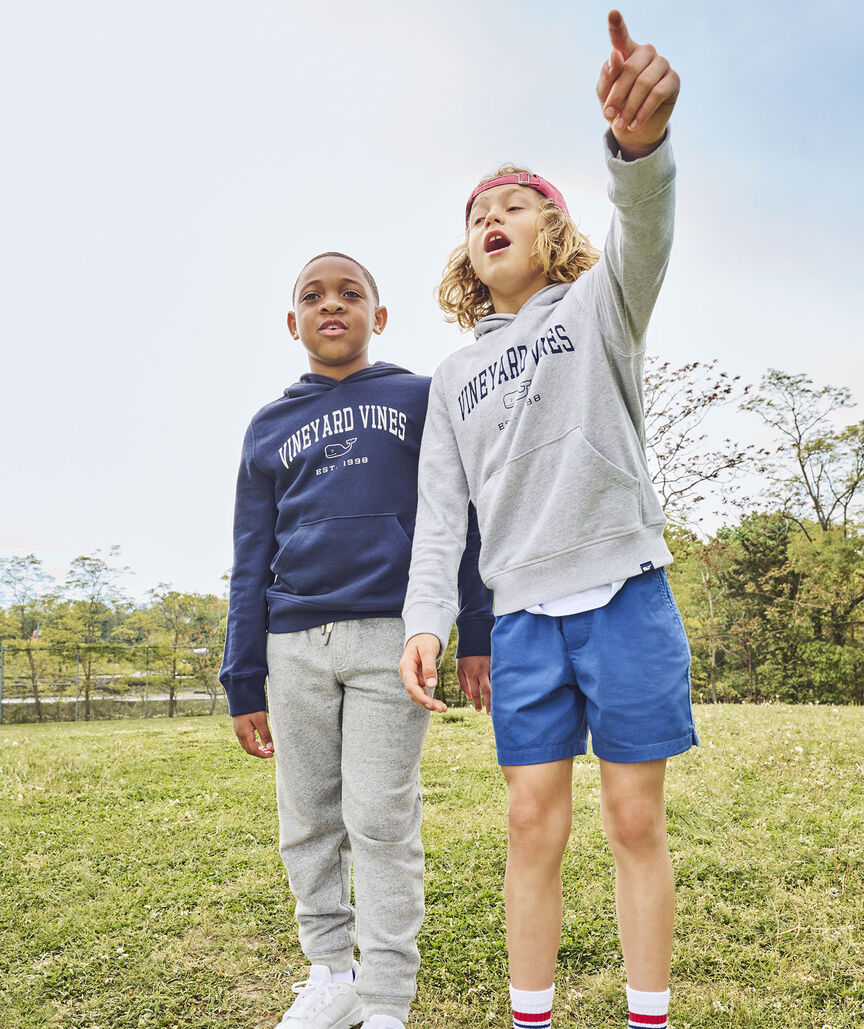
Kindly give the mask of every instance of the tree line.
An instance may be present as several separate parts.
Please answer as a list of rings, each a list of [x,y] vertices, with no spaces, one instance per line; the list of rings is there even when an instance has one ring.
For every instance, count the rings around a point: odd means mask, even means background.
[[[44,698],[68,700],[73,683],[84,721],[98,716],[96,696],[125,698],[151,690],[166,697],[166,714],[175,716],[183,688],[201,691],[211,698],[211,712],[221,691],[217,677],[224,642],[228,600],[214,595],[180,592],[164,583],[149,592],[146,602],[134,603],[123,591],[118,582],[127,569],[119,564],[119,547],[73,559],[64,583],[58,584],[44,571],[41,560],[33,554],[0,559],[0,582],[7,604],[0,612],[0,643],[3,649],[3,676],[7,683],[25,684],[35,717],[42,722],[46,717]]]
[[[669,572],[693,650],[692,680],[695,694],[710,700],[864,703],[864,655],[860,630],[864,590],[864,541],[861,518],[864,481],[864,421],[837,427],[837,413],[856,405],[847,387],[815,386],[806,375],[769,370],[757,388],[740,388],[709,365],[675,370],[662,367],[647,376],[649,404],[660,395],[673,398],[659,417],[665,432],[654,436],[657,485],[667,504],[669,543],[676,560]],[[710,408],[730,402],[757,417],[775,436],[770,448],[743,447],[728,439],[716,452],[707,448],[698,428]],[[700,532],[690,515],[701,487],[713,488],[725,516],[714,533]],[[696,377],[704,388],[692,388]]]
[[[779,701],[864,704],[864,650],[860,625],[864,599],[864,537],[862,533],[862,490],[864,486],[864,422],[838,426],[840,413],[856,404],[848,387],[817,386],[805,375],[768,370],[758,387],[745,385],[713,363],[692,362],[678,368],[650,360],[645,373],[646,446],[655,484],[669,519],[667,538],[675,560],[668,573],[685,622],[693,654],[692,677],[694,697],[708,701]],[[37,719],[43,718],[41,689],[70,680],[73,659],[85,719],[92,717],[91,694],[97,682],[119,691],[140,686],[143,677],[167,691],[167,714],[176,714],[178,691],[184,683],[195,682],[215,697],[227,612],[225,597],[179,592],[163,583],[136,604],[117,585],[123,573],[117,547],[74,559],[63,585],[50,580],[35,554],[0,559],[0,581],[5,607],[0,608],[0,641],[5,649],[6,678],[27,683]],[[706,426],[725,408],[751,413],[775,438],[767,447],[727,438],[713,443]],[[441,666],[449,703],[457,699],[451,646]]]

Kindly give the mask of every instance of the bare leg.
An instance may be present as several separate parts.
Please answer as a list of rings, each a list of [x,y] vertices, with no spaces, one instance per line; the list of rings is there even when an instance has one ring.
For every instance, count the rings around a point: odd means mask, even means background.
[[[553,983],[561,932],[562,911],[561,864],[569,835],[572,818],[572,758],[538,765],[508,766],[502,768],[509,789],[509,834],[505,892],[507,936],[511,983],[516,989],[531,990],[545,989]]]
[[[616,867],[616,900],[618,923],[628,983],[635,990],[660,992],[668,988],[672,945],[674,906],[674,882],[667,841],[664,793],[665,760],[628,764],[613,763],[601,760],[601,809],[604,827],[614,855]]]

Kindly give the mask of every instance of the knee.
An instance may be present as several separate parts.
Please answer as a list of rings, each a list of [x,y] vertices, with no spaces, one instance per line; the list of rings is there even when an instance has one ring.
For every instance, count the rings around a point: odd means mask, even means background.
[[[539,854],[553,852],[562,855],[569,835],[572,819],[572,810],[568,797],[566,804],[561,802],[550,803],[547,798],[532,793],[520,793],[509,798],[509,835],[511,846],[534,851]]]
[[[666,846],[665,812],[651,805],[641,804],[624,801],[605,806],[603,816],[604,828],[614,854],[637,854],[650,852]]]
[[[399,844],[407,845],[419,836],[422,813],[422,805],[419,790],[406,787],[396,792],[370,797],[356,796],[346,793],[343,799],[343,820],[352,843]]]

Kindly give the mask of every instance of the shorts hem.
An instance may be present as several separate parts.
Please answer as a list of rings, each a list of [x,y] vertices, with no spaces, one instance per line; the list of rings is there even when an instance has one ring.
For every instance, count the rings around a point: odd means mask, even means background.
[[[585,755],[587,751],[587,744],[583,741],[574,741],[550,746],[542,746],[526,748],[497,749],[497,756],[498,764],[502,766],[542,764],[577,756]]]
[[[600,759],[614,763],[635,763],[672,757],[680,754],[699,744],[695,729],[691,729],[686,735],[667,741],[651,745],[632,748],[609,747],[597,742],[592,738],[592,751]]]

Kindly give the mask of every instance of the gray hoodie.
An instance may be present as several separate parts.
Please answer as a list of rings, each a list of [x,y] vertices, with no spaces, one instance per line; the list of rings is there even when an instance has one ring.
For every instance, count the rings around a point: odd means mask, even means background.
[[[457,574],[466,532],[467,500],[477,508],[482,544],[479,565],[481,577],[494,594],[494,614],[505,614],[668,564],[673,560],[663,538],[665,519],[646,464],[642,383],[645,331],[664,276],[673,235],[675,167],[669,139],[647,157],[630,163],[613,156],[614,138],[607,134],[607,161],[611,177],[609,196],[616,208],[603,253],[596,266],[573,283],[549,285],[531,297],[516,314],[491,314],[475,326],[476,342],[447,357],[433,377],[420,457],[418,511],[404,615],[407,638],[421,632],[435,633],[445,646],[457,607]]]

